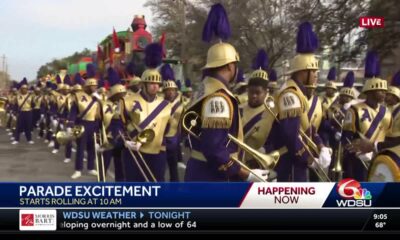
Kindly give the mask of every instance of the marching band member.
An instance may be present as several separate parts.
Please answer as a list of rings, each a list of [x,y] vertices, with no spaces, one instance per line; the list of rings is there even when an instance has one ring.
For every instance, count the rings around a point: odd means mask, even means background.
[[[187,108],[191,103],[193,99],[193,94],[192,83],[190,79],[186,79],[185,82],[185,87],[183,92],[182,99],[184,107],[185,108]]]
[[[259,169],[255,170],[251,173],[231,158],[238,156],[238,146],[234,144],[226,145],[229,141],[228,133],[232,135],[241,142],[243,137],[242,127],[237,100],[228,87],[236,78],[238,71],[238,65],[239,57],[237,52],[233,46],[225,42],[220,41],[223,39],[226,40],[230,37],[230,31],[229,22],[225,10],[221,4],[214,4],[210,11],[205,25],[203,31],[203,40],[210,43],[214,34],[221,39],[219,42],[211,46],[208,51],[206,64],[203,68],[206,76],[203,80],[203,85],[204,89],[199,92],[199,98],[192,103],[187,112],[193,111],[198,115],[197,119],[201,123],[199,127],[202,134],[193,133],[198,137],[188,136],[191,140],[192,146],[191,156],[187,164],[185,175],[185,181],[235,181],[239,180],[256,181],[268,179],[268,171]],[[219,19],[219,21],[213,21],[213,19]],[[185,126],[184,118],[183,123]]]
[[[358,103],[351,106],[346,115],[343,127],[343,133],[341,138],[342,144],[347,145],[344,154],[343,163],[344,177],[350,177],[360,181],[365,181],[367,177],[368,164],[371,160],[373,155],[373,151],[361,154],[356,153],[360,139],[364,139],[370,142],[380,142],[384,140],[391,127],[392,119],[390,111],[383,105],[385,98],[385,94],[387,90],[387,81],[383,79],[379,78],[380,70],[378,57],[375,52],[371,51],[367,54],[365,66],[365,76],[366,80],[362,91],[366,98],[365,102]]]
[[[41,139],[39,138],[43,137],[43,128],[41,128],[40,129],[40,125],[43,127],[43,124],[41,124],[41,119],[45,118],[44,117],[43,110],[43,106],[42,102],[43,96],[41,92],[40,83],[39,81],[34,88],[33,105],[33,118],[33,128],[38,129],[39,129],[37,139]]]
[[[135,73],[135,67],[133,61],[132,61],[127,65],[126,70],[128,77],[128,79],[127,83],[128,89],[127,94],[139,93],[141,90],[142,85],[140,77],[137,77]]]
[[[273,98],[268,96],[268,86],[269,82],[267,70],[268,66],[268,57],[266,52],[261,48],[258,52],[252,67],[254,70],[250,77],[247,85],[248,101],[245,103],[239,106],[242,118],[243,128],[244,142],[254,149],[261,149],[266,141],[272,126],[274,119],[266,110],[266,106],[264,105],[264,101],[271,104],[270,109],[274,108]],[[243,158],[246,163],[252,158],[250,154],[243,153]],[[251,166],[259,167],[250,162]],[[272,99],[272,102],[268,101]],[[266,151],[263,148],[262,151]]]
[[[392,127],[389,133],[385,137],[385,141],[378,141],[372,142],[367,139],[362,139],[353,141],[353,147],[358,151],[365,153],[372,151],[376,152],[380,152],[384,150],[384,149],[396,147],[400,144],[400,130],[399,126],[400,122],[400,103],[395,104],[397,100],[400,96],[400,89],[399,91],[400,83],[400,71],[393,76],[392,80],[391,85],[388,90],[385,100],[390,102],[388,108],[391,107],[392,109],[391,113],[392,117]]]
[[[269,95],[271,96],[275,96],[276,92],[279,90],[279,86],[277,80],[278,80],[276,71],[273,69],[271,69],[268,75],[269,77],[268,87]]]
[[[234,92],[235,92],[240,104],[244,104],[248,101],[247,84],[248,84],[245,80],[244,74],[242,69],[239,69],[238,71],[238,75],[236,79],[236,83],[234,88]]]
[[[282,145],[287,147],[288,152],[282,156],[275,169],[278,175],[278,181],[307,181],[307,170],[309,165],[312,168],[320,167],[325,168],[329,166],[331,159],[331,154],[329,149],[323,146],[322,142],[316,142],[316,138],[317,134],[307,137],[316,143],[310,144],[308,140],[304,139],[312,126],[308,118],[309,109],[308,100],[306,96],[305,85],[315,85],[317,80],[318,61],[315,57],[314,52],[318,46],[318,40],[316,35],[312,30],[312,25],[308,22],[304,22],[299,26],[299,30],[297,36],[297,55],[292,59],[290,69],[291,79],[286,82],[281,88],[277,98],[277,113],[279,124],[279,138]],[[317,151],[317,153],[312,153],[310,150]],[[311,145],[316,145],[311,149]]]
[[[317,87],[316,82],[313,84],[309,85],[305,85],[306,92],[306,96],[308,101],[308,105],[309,107],[307,115],[310,126],[307,133],[306,134],[310,136],[314,136],[314,138],[319,138],[320,134],[320,127],[323,115],[323,105],[321,99],[315,92],[315,91]],[[319,181],[318,176],[314,173],[316,172],[309,172],[309,180],[313,182]],[[317,140],[317,142],[323,142],[322,138]]]
[[[158,96],[161,82],[161,76],[156,68],[162,63],[162,48],[160,44],[156,43],[152,43],[147,46],[145,50],[145,61],[147,68],[143,73],[141,79],[144,88],[138,94],[134,94],[125,99],[125,109],[121,112],[131,114],[131,117],[125,120],[127,123],[127,128],[129,132],[129,138],[125,142],[126,149],[123,152],[123,161],[126,171],[126,181],[146,181],[146,177],[141,172],[142,169],[150,169],[145,174],[151,174],[151,181],[163,181],[167,163],[165,151],[161,152],[166,128],[171,115],[171,107],[169,102]],[[142,144],[140,141],[140,135],[145,131],[153,131],[155,136],[153,140]]]
[[[83,125],[84,131],[81,137],[76,140],[77,148],[75,166],[75,171],[71,178],[74,179],[81,177],[83,166],[84,151],[86,150],[88,162],[87,168],[90,175],[97,176],[97,172],[95,169],[95,151],[94,134],[98,129],[99,107],[98,99],[101,97],[97,93],[97,80],[95,77],[95,72],[93,64],[87,64],[87,78],[85,81],[83,90],[77,90],[74,95],[69,116],[69,125],[71,128],[73,124],[78,124]],[[70,128],[66,131],[71,132]]]
[[[31,130],[32,126],[30,123],[32,122],[32,109],[33,95],[30,93],[28,93],[28,83],[25,77],[19,84],[19,92],[16,97],[17,105],[16,104],[17,110],[16,109],[17,117],[17,124],[14,137],[16,139],[11,143],[14,145],[19,143],[20,133],[23,132],[25,133],[25,136],[29,144],[35,144],[32,140]]]
[[[396,111],[397,107],[398,108],[400,101],[400,71],[398,71],[393,77],[391,82],[391,86],[388,87],[388,90],[386,94],[385,101],[385,102],[392,114],[393,120],[396,114],[397,115],[398,110]]]
[[[335,83],[336,77],[336,69],[335,67],[331,67],[329,71],[327,76],[327,80],[328,80],[325,85],[325,93],[323,97],[322,95],[322,107],[324,114],[328,108],[329,108],[331,104],[335,102],[337,95],[336,96],[337,88]]]
[[[69,88],[70,80],[69,75],[65,75],[64,78],[64,82],[62,82],[61,77],[57,76],[57,80],[58,90],[59,94],[56,97],[56,103],[57,109],[54,117],[56,118],[57,123],[56,132],[57,132],[64,129],[65,125],[66,118],[65,114],[65,110],[67,106],[67,100],[69,92]],[[60,145],[56,140],[54,137],[54,148],[52,152],[53,154],[57,154],[59,150],[60,146]]]
[[[18,84],[15,80],[14,82],[13,80],[9,95],[7,97],[7,115],[8,117],[6,127],[6,131],[10,133],[8,133],[9,136],[13,136],[13,131],[16,129],[12,129],[12,123],[14,118],[15,120],[15,111],[14,111],[16,108],[16,98],[18,90],[17,91]]]
[[[175,82],[175,78],[174,73],[172,69],[169,64],[164,64],[160,71],[163,81],[164,99],[171,103],[171,119],[170,123],[167,128],[165,141],[166,147],[166,153],[170,176],[170,182],[179,182],[178,171],[178,161],[180,157],[179,154],[181,154],[180,143],[180,138],[179,123],[183,109],[183,105],[181,101],[181,96],[178,91],[178,87]]]
[[[114,161],[115,181],[118,182],[125,181],[125,170],[122,161],[121,154],[124,148],[124,144],[119,134],[121,132],[125,129],[121,118],[121,100],[125,95],[127,91],[125,87],[122,83],[121,79],[118,74],[112,67],[107,70],[108,77],[108,81],[110,86],[109,96],[107,101],[103,102],[103,126],[106,130],[106,136],[102,136],[102,138],[108,138],[106,139],[102,139],[103,146],[97,146],[98,151],[102,152],[104,157],[105,173],[109,167],[112,159]],[[112,146],[112,149],[106,149],[110,146]],[[108,142],[109,146],[106,146]],[[101,175],[101,181],[103,180]]]

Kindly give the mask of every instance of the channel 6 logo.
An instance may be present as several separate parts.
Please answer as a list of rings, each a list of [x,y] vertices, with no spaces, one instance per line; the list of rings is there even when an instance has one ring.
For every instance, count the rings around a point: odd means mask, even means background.
[[[371,207],[372,205],[372,196],[370,192],[366,188],[362,188],[360,183],[359,182],[355,180],[350,178],[347,178],[340,181],[337,186],[337,191],[339,195],[340,195],[342,199],[338,200],[336,200],[338,206],[341,207]]]

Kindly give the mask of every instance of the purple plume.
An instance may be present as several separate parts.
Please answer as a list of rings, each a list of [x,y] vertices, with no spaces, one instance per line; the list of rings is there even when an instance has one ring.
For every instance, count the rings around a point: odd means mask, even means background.
[[[393,86],[400,87],[400,71],[398,71],[392,78],[391,85]]]
[[[263,49],[259,49],[261,50],[258,50],[257,54],[253,62],[252,68],[255,70],[260,69],[264,70],[265,72],[268,68],[268,60],[269,62],[268,56],[265,50]]]
[[[217,3],[212,6],[207,18],[206,22],[203,28],[202,39],[202,40],[206,42],[210,42],[212,41],[214,36],[223,40],[227,40],[231,35],[231,32],[229,20],[227,16],[227,14],[223,6],[219,3]]]
[[[75,84],[83,85],[84,83],[83,79],[80,74],[81,73],[76,73],[74,77],[74,80]]]
[[[185,86],[188,88],[192,86],[191,80],[187,78],[185,81]]]
[[[145,63],[148,68],[157,68],[162,62],[162,46],[158,43],[150,43],[152,44],[148,44],[145,49]]]
[[[327,77],[328,80],[330,81],[334,81],[336,78],[336,69],[335,67],[331,67],[329,70]]]
[[[312,28],[312,24],[308,22],[303,22],[299,27],[297,35],[297,52],[300,53],[313,53],[318,47],[318,39],[316,35],[313,31]]]
[[[90,63],[86,65],[86,77],[89,78],[94,78],[96,75],[96,69],[94,64]]]
[[[61,78],[58,74],[56,77],[56,82],[57,84],[61,84],[62,82]]]
[[[110,67],[110,68],[107,69],[108,83],[109,81],[110,86],[113,86],[117,84],[121,84],[121,79],[119,75],[114,69]]]
[[[243,69],[239,68],[238,71],[238,75],[236,81],[237,83],[242,82],[244,82],[245,79]]]
[[[376,77],[380,75],[380,65],[378,56],[376,52],[374,51],[369,51],[367,54],[365,62],[365,75],[364,73],[365,78],[371,78]]]
[[[165,64],[161,67],[160,72],[161,75],[163,80],[165,81],[169,80],[173,80],[174,81],[175,79],[174,72],[170,65],[169,64]]]
[[[127,73],[131,76],[134,76],[135,74],[135,66],[133,61],[130,61],[126,67],[126,69],[125,69]]]
[[[177,79],[176,84],[178,88],[179,91],[182,87],[182,84],[180,80],[178,80]]]
[[[64,79],[64,84],[69,85],[67,86],[71,86],[72,85],[71,80],[69,75],[66,75]]]
[[[354,84],[355,78],[354,73],[353,71],[349,71],[346,75],[346,76],[343,82],[343,87],[352,88]]]
[[[269,80],[274,82],[277,81],[277,74],[275,70],[276,69],[271,69],[269,73]]]

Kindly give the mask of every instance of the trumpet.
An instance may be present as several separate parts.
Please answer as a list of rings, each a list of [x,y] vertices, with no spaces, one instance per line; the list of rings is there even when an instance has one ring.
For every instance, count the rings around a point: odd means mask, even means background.
[[[313,141],[305,132],[300,129],[299,130],[299,138],[306,151],[309,153],[316,165],[316,168],[311,168],[315,173],[320,180],[324,182],[331,182],[331,180],[327,174],[321,166],[314,160],[313,156],[320,153],[318,147]],[[277,123],[281,123],[280,122],[273,110],[270,107],[266,101],[265,99],[264,101],[264,105],[265,107],[270,113],[274,118]]]
[[[70,133],[69,133],[66,131],[58,131],[56,135],[56,141],[61,145],[65,145],[69,142],[75,140],[79,138],[83,135],[84,131],[85,130],[83,125],[76,125],[72,128],[72,132]]]
[[[262,168],[267,169],[273,169],[279,161],[280,155],[278,151],[275,151],[270,154],[263,154],[253,149],[249,146],[240,140],[236,138],[230,134],[228,134],[229,141],[233,142],[242,150],[250,154],[257,162]],[[182,124],[183,128],[189,135],[194,137],[198,140],[200,137],[200,133],[196,134],[193,130],[197,125],[197,121],[199,118],[199,114],[193,111],[188,111],[190,112],[185,113],[182,119]],[[237,158],[232,156],[231,159],[240,165],[245,169],[253,174],[261,181],[266,182],[256,174],[246,165]],[[186,126],[188,122],[191,126]],[[188,117],[192,117],[191,119]]]

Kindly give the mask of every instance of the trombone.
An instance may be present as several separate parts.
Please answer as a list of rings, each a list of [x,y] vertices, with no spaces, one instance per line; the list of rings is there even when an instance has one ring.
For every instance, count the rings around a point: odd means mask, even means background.
[[[104,165],[104,158],[103,154],[100,154],[96,151],[95,155],[96,159],[97,178],[97,181],[100,182],[106,182],[105,170]],[[95,145],[99,140],[100,147],[102,145],[102,141],[101,136],[97,140],[97,135],[95,132],[93,135]],[[100,170],[99,161],[99,156],[97,155],[100,155],[101,167],[101,169]],[[101,173],[101,178],[100,176]]]
[[[234,142],[238,147],[251,155],[263,169],[273,169],[276,165],[279,160],[280,156],[279,152],[275,151],[270,154],[263,154],[258,152],[243,142],[236,138],[230,134],[228,134],[229,141]],[[196,134],[192,129],[197,126],[197,119],[199,119],[199,114],[193,111],[188,111],[190,112],[185,113],[182,119],[182,124],[183,128],[189,135],[195,137],[193,138],[200,139],[200,133]],[[253,170],[243,163],[237,158],[231,155],[231,159],[240,165],[245,169],[257,177],[260,181],[265,182],[262,178],[255,174]],[[189,122],[190,126],[187,126],[186,122]],[[194,118],[189,119],[190,115]]]
[[[300,129],[299,130],[299,134],[298,136],[305,150],[309,153],[312,158],[313,162],[316,164],[316,168],[311,168],[315,173],[320,180],[324,182],[331,182],[331,180],[327,174],[323,169],[315,160],[313,156],[316,154],[319,155],[319,151],[317,146],[310,137],[306,135],[306,133]],[[265,99],[264,101],[264,105],[265,107],[272,115],[277,123],[281,123],[280,122],[276,115],[269,106]]]
[[[146,169],[146,170],[150,176],[147,176],[139,162],[137,157],[135,155],[132,150],[128,148],[128,150],[133,159],[146,182],[150,182],[149,177],[150,177],[153,182],[157,182],[157,181],[153,173],[147,164],[145,160],[139,151],[138,152],[139,157]],[[151,142],[154,138],[155,134],[154,135],[154,130],[150,129],[146,129],[138,134],[137,138],[136,138],[138,142],[143,143]],[[119,131],[119,134],[123,142],[127,142],[127,140],[121,131]],[[128,137],[130,141],[132,139]],[[152,131],[152,133],[150,132],[148,131]]]

